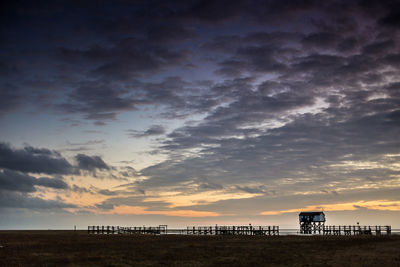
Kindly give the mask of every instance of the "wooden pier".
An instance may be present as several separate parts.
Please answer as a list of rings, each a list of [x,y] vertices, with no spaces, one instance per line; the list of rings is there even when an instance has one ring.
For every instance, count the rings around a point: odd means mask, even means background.
[[[253,226],[249,225],[243,226],[195,226],[189,227],[189,226],[185,229],[168,229],[167,225],[158,225],[160,226],[145,227],[147,226],[135,227],[105,226],[88,226],[88,234],[100,234],[104,235],[109,234],[148,234],[153,235],[172,234],[195,235],[253,235],[264,236],[279,235],[279,226]]]
[[[158,226],[139,226],[132,227],[110,226],[88,226],[88,234],[107,235],[120,234],[131,235],[135,234],[150,235],[179,234],[177,235],[241,235],[264,236],[276,236],[281,234],[286,235],[285,229],[280,230],[279,226],[254,226],[250,225],[230,226],[221,226],[217,225],[213,226],[191,226],[181,229],[169,229],[167,225],[160,225]],[[327,235],[343,235],[347,236],[360,235],[390,235],[392,232],[391,226],[355,226],[347,225],[334,226],[330,225],[306,232],[297,232],[297,234]],[[296,234],[293,230],[291,234]]]
[[[249,225],[243,226],[221,226],[215,225],[217,226],[199,226],[187,227],[186,231],[188,235],[279,235],[279,226],[253,226]]]
[[[391,233],[391,226],[358,226],[360,225],[354,226],[349,226],[351,225],[347,226],[324,226],[323,229],[323,235],[379,235],[383,234],[390,235]]]
[[[168,229],[167,230],[167,225],[158,225],[160,226],[150,227],[131,227],[109,226],[88,226],[88,234],[149,234],[153,235],[166,234]]]

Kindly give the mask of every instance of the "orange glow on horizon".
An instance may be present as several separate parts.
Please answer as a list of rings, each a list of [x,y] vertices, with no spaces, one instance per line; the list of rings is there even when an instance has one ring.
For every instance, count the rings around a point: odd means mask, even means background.
[[[400,201],[374,200],[376,201],[363,201],[343,203],[319,205],[307,206],[303,208],[283,210],[279,211],[266,211],[259,213],[262,215],[279,215],[285,213],[292,213],[304,211],[313,211],[317,210],[330,211],[348,211],[361,209],[363,208],[371,210],[399,211],[400,211]]]
[[[143,202],[154,201],[161,201],[165,202],[170,203],[169,207],[172,208],[178,207],[182,207],[196,205],[207,205],[221,200],[242,199],[251,198],[259,196],[263,194],[253,193],[230,193],[219,190],[217,191],[211,191],[192,194],[188,195],[184,195],[180,192],[176,192],[175,194],[171,194],[171,192],[164,193],[157,197],[148,198]]]

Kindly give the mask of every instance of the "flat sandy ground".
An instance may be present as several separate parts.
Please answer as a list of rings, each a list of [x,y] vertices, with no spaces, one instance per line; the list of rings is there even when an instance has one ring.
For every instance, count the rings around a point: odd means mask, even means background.
[[[160,236],[138,235],[89,235],[83,231],[0,231],[0,266],[254,266],[376,266],[386,267],[393,266],[400,266],[400,236],[284,236],[192,236],[166,235]]]

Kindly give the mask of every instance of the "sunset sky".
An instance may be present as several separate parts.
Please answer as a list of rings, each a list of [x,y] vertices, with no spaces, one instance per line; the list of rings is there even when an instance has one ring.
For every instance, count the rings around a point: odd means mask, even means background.
[[[60,229],[85,228],[89,225],[151,226],[165,224],[170,226],[229,224],[278,225],[282,228],[297,228],[299,211],[325,211],[328,224],[390,225],[400,229],[400,5],[398,1],[227,0],[209,1],[118,0],[114,1],[9,1],[0,5],[0,229]]]

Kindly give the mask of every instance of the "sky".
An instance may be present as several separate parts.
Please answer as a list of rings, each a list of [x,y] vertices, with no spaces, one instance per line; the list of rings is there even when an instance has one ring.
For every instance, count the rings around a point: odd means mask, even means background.
[[[166,224],[170,227],[185,227],[191,225],[278,225],[282,228],[298,228],[298,212],[303,211],[325,211],[328,225],[391,225],[400,229],[400,7],[399,1],[225,0],[212,1],[206,0],[166,1],[161,0],[57,1],[3,1],[0,11],[0,229],[60,229],[85,228],[89,225],[152,226]]]

